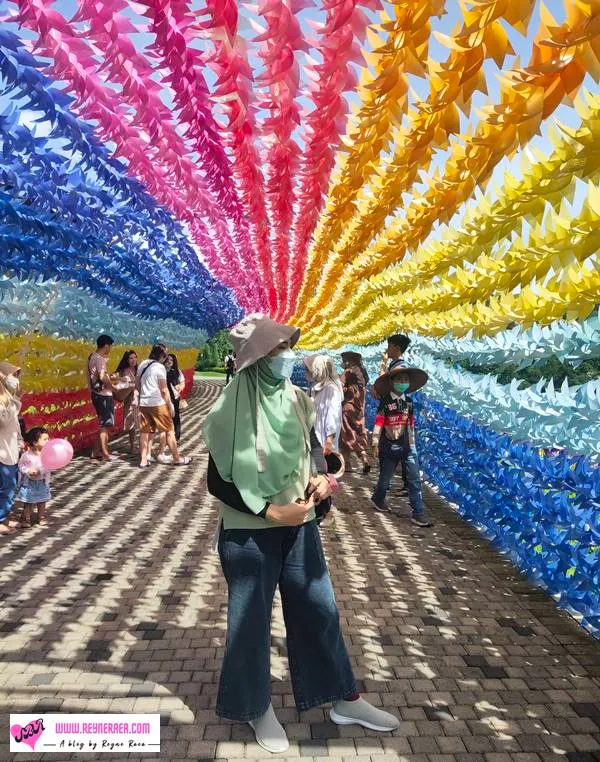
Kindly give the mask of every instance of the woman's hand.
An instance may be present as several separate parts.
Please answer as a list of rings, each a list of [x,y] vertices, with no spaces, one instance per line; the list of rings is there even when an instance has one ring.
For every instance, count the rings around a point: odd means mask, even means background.
[[[321,474],[310,479],[308,487],[308,494],[313,498],[315,503],[318,503],[325,499],[331,495],[331,486],[326,475]]]
[[[324,454],[326,455],[330,454],[333,450],[334,443],[334,439],[333,435],[329,435],[326,439],[325,444],[323,448]]]
[[[314,501],[311,496],[308,501],[299,501],[282,505],[277,505],[271,504],[267,510],[266,515],[267,519],[284,526],[298,526],[307,522],[310,511],[314,508]]]

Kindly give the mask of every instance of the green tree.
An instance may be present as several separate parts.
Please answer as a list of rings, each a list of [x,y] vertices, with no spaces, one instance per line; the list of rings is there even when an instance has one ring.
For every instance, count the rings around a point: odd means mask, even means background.
[[[216,369],[223,370],[223,364],[225,356],[234,350],[229,337],[229,332],[226,328],[216,334],[201,348],[196,367],[200,370]]]

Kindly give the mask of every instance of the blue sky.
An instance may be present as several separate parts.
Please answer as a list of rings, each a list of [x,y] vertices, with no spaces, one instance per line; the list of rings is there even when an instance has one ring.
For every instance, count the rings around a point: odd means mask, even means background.
[[[470,118],[462,117],[460,127],[464,130],[478,122],[476,109],[488,103],[497,101],[499,91],[498,70],[494,62],[486,62],[485,70],[488,87],[488,95],[476,93],[473,99],[473,107]],[[529,25],[527,35],[523,36],[507,25],[506,29],[516,54],[524,65],[529,59],[532,41],[539,23],[540,4],[539,0]],[[250,40],[256,35],[249,22],[250,17],[261,23],[252,6],[240,6],[241,21],[240,33],[249,43],[249,59],[256,73],[261,71],[261,61],[257,54],[257,46]],[[434,30],[450,35],[462,18],[458,0],[448,0],[445,13],[441,19],[433,19],[432,26]],[[322,6],[317,2],[315,7],[302,10],[298,15],[302,29],[308,38],[318,38],[311,24],[321,24],[325,18]],[[554,119],[575,127],[580,121],[570,106],[563,105],[555,112]],[[78,6],[75,0],[57,0],[52,7],[70,20]],[[428,83],[423,79],[410,75],[409,80],[414,93],[420,100],[428,96]],[[494,180],[500,181],[507,166],[518,176],[518,155],[511,160],[503,160],[494,173]],[[430,42],[430,56],[435,60],[444,61],[449,51],[432,36]],[[302,93],[297,100],[306,112],[312,110],[312,103],[307,96],[310,81],[303,74],[301,86]],[[560,24],[564,19],[564,4],[558,0],[549,0],[545,5]],[[531,143],[545,152],[550,151],[550,144],[546,137],[547,129],[546,124],[539,135]],[[143,32],[134,36],[136,46],[141,50],[154,39],[151,35]],[[442,167],[449,152],[440,150],[436,154],[429,171]],[[148,21],[133,11],[127,13],[135,22],[143,27]],[[302,125],[296,131],[294,136],[302,148],[304,132]],[[191,0],[190,5],[194,10],[201,10],[205,4],[200,0]],[[171,94],[166,88],[163,97],[168,106],[172,104]],[[349,103],[359,101],[356,93],[347,93]],[[586,85],[593,91],[597,92],[597,85],[587,78]],[[510,56],[505,63],[506,69],[514,64],[516,56]],[[208,69],[205,76],[211,85],[215,80]],[[575,206],[580,204],[583,191],[579,190],[576,197]],[[376,24],[378,15],[368,11],[369,18]],[[304,53],[299,53],[301,67],[306,61]],[[310,55],[319,60],[318,54],[311,50]],[[24,29],[21,36],[32,37]],[[414,190],[419,191],[423,186],[416,185]],[[258,112],[258,119],[265,114]],[[0,8],[4,3],[0,0]]]

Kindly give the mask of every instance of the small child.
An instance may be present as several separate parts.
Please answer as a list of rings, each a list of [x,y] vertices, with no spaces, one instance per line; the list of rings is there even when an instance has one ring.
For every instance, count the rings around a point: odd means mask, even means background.
[[[33,519],[33,509],[37,508],[36,520],[39,525],[45,526],[48,522],[45,516],[46,503],[50,498],[50,472],[43,468],[41,458],[41,452],[49,438],[48,431],[42,427],[34,427],[25,433],[24,439],[28,447],[20,458],[18,466],[20,479],[19,486],[18,499],[24,504],[21,524],[22,528],[31,528]]]
[[[432,524],[426,519],[423,504],[420,474],[415,442],[413,403],[406,393],[415,391],[424,385],[429,377],[425,372],[416,368],[397,366],[378,378],[375,384],[375,390],[380,401],[376,416],[372,439],[373,455],[379,459],[380,467],[379,479],[371,499],[375,509],[381,512],[390,512],[390,507],[386,501],[391,479],[398,465],[402,465],[407,483],[410,504],[412,511],[411,522],[420,527],[428,527]]]

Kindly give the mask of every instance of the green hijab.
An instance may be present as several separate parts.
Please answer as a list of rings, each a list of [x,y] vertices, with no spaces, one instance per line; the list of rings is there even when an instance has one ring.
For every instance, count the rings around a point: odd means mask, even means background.
[[[272,374],[267,359],[263,358],[251,366],[239,372],[229,384],[206,418],[203,430],[204,438],[221,478],[235,484],[247,506],[256,514],[263,510],[266,502],[298,482],[303,458],[309,449],[309,430],[312,423],[308,406],[303,412],[300,398],[296,399],[297,392],[288,380],[279,379]]]

